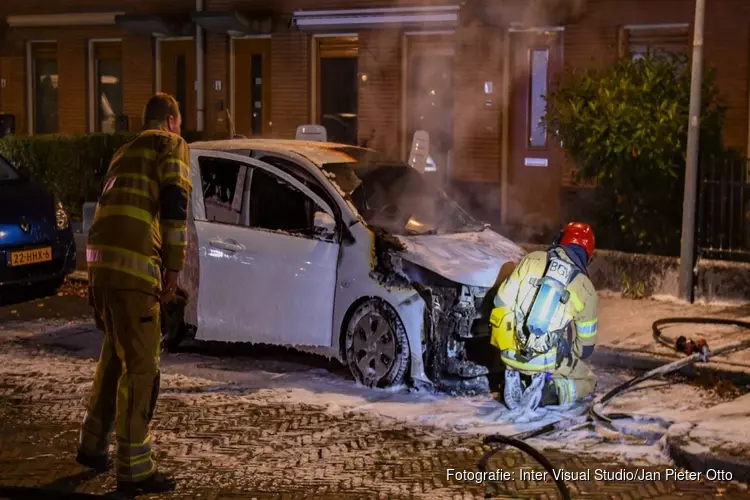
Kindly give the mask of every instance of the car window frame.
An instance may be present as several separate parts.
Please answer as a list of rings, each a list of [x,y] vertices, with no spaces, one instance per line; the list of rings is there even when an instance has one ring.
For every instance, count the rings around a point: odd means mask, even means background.
[[[279,179],[291,186],[334,219],[334,235],[332,239],[327,239],[314,234],[310,235],[299,232],[283,231],[283,233],[296,237],[310,238],[322,241],[339,243],[341,238],[341,225],[338,219],[328,204],[306,186],[300,182],[290,174],[288,174],[278,167],[262,162],[264,164],[270,165],[271,169],[260,167],[266,173]],[[243,219],[248,222],[244,227],[252,229],[270,232],[276,232],[280,230],[269,229],[257,226],[253,226],[249,225],[252,189],[252,183],[255,177],[255,167],[246,178],[246,208],[243,213]]]
[[[243,222],[249,218],[249,195],[254,169],[259,168],[284,180],[313,201],[318,207],[336,220],[336,216],[331,206],[291,175],[276,167],[261,161],[251,156],[239,154],[225,150],[201,149],[191,150],[191,164],[199,165],[199,157],[206,156],[236,161],[247,166],[248,170],[243,188],[243,214],[241,218]],[[208,220],[206,215],[202,178],[198,170],[197,175],[193,175],[194,184],[199,183],[200,189],[196,190],[194,185],[193,194],[198,193],[197,205],[202,211],[195,210],[194,219],[198,221],[212,223],[223,223]],[[253,227],[243,224],[236,225],[226,224],[234,227],[269,232],[273,231],[258,227]],[[337,221],[336,226],[336,236],[334,242],[339,243],[341,232]],[[332,242],[327,239],[313,236],[314,239],[325,242]],[[288,233],[293,236],[307,238],[307,236],[297,233]]]
[[[235,183],[235,192],[234,197],[236,200],[237,194],[237,188],[241,189],[241,194],[239,214],[239,223],[234,223],[221,221],[208,218],[208,209],[203,189],[204,189],[203,179],[200,162],[201,158],[210,158],[228,161],[236,161],[230,159],[215,157],[199,153],[196,157],[198,169],[198,177],[201,181],[200,195],[203,203],[203,219],[195,219],[211,223],[226,225],[236,227],[243,227],[244,219],[243,215],[245,211],[247,200],[247,178],[251,175],[252,169],[250,165],[240,162],[240,168]]]
[[[338,205],[329,188],[311,173],[302,165],[296,160],[290,156],[274,152],[261,150],[252,150],[253,157],[278,169],[290,175],[307,187],[304,183],[309,182],[313,184],[325,194],[324,201],[334,210],[334,216],[339,224],[340,213]],[[292,173],[285,168],[275,165],[264,160],[267,157],[280,160],[291,165]]]

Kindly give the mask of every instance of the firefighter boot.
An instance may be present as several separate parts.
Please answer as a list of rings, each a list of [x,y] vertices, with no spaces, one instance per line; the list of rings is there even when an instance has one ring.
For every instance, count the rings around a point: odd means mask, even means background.
[[[165,493],[174,490],[176,483],[174,480],[164,475],[157,471],[148,478],[144,480],[135,482],[117,480],[117,491],[126,495],[132,496],[136,496],[154,493]]]
[[[112,460],[106,455],[97,456],[93,455],[89,455],[79,450],[76,457],[77,462],[87,468],[89,468],[100,474],[109,470],[112,466]]]
[[[542,397],[540,406],[544,407],[547,406],[555,406],[559,405],[559,398],[555,384],[549,379],[544,386],[542,392]]]

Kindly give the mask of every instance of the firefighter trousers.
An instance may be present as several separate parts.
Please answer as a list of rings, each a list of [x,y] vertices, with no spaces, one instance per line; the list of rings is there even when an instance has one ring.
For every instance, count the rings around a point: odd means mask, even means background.
[[[161,335],[160,328],[160,305],[157,297],[143,292],[95,288],[89,291],[97,325],[104,333],[104,340],[85,417],[82,426],[79,443],[79,451],[92,456],[106,455],[109,447],[109,438],[114,426],[117,445],[116,471],[118,481],[136,482],[149,478],[156,470],[151,451],[150,424],[158,397],[160,376],[159,368]]]
[[[560,404],[563,405],[579,401],[594,393],[596,386],[596,379],[588,364],[579,358],[573,356],[570,362],[564,360],[561,365],[552,372],[551,376],[556,389]]]

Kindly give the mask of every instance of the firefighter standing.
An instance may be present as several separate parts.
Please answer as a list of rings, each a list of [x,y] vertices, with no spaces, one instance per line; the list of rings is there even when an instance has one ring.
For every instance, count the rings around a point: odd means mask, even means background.
[[[107,470],[110,465],[107,455],[110,433],[114,425],[117,442],[117,490],[136,494],[168,491],[174,488],[174,481],[157,472],[151,450],[150,425],[159,391],[160,331],[160,302],[165,304],[173,300],[177,287],[177,277],[185,261],[187,207],[191,191],[188,145],[180,135],[181,117],[178,104],[172,96],[160,93],[150,99],[144,110],[144,131],[116,152],[109,167],[89,235],[86,255],[89,269],[89,291],[97,325],[106,333],[87,410],[81,430],[77,461],[99,472]]]
[[[506,368],[504,395],[506,405],[511,409],[523,407],[533,410],[539,406],[568,404],[582,400],[593,393],[596,387],[594,375],[584,360],[592,354],[596,343],[598,327],[598,297],[586,270],[594,252],[595,240],[591,226],[583,223],[570,223],[561,231],[550,250],[528,253],[498,290],[491,317],[492,331],[491,343],[501,351],[501,358]]]

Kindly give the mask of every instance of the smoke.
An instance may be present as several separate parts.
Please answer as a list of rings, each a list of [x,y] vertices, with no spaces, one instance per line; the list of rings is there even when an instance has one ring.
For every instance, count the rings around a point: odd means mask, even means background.
[[[540,214],[536,217],[527,197],[518,193],[528,191],[530,186],[519,185],[519,180],[513,178],[512,153],[508,147],[508,189],[501,190],[503,140],[511,141],[511,135],[503,136],[503,82],[529,77],[525,64],[514,67],[504,64],[509,52],[503,47],[508,28],[519,28],[556,26],[577,21],[585,12],[587,0],[517,0],[513,1],[467,0],[461,5],[459,27],[454,35],[410,35],[405,38],[406,72],[406,132],[398,137],[398,119],[392,115],[398,108],[390,101],[397,96],[394,88],[402,85],[395,76],[394,57],[400,62],[402,55],[396,50],[398,33],[380,30],[360,34],[360,60],[366,66],[359,69],[368,73],[368,81],[360,84],[360,139],[372,147],[394,153],[394,144],[406,142],[398,153],[405,160],[415,131],[422,129],[430,133],[430,154],[438,170],[425,174],[445,187],[462,206],[479,218],[495,224],[499,223],[501,209],[513,215],[523,214],[527,220],[544,218]],[[419,4],[411,0],[402,0],[392,6],[411,7]],[[377,98],[378,108],[366,104]],[[435,5],[433,1],[423,1],[424,6]]]

